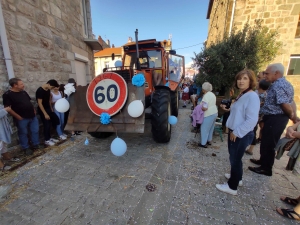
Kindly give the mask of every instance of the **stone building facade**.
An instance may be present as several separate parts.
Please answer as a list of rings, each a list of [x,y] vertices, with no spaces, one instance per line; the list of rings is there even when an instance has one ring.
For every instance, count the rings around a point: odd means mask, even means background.
[[[286,69],[286,78],[293,84],[295,91],[295,100],[297,104],[299,116],[300,114],[300,0],[210,0],[207,15],[207,19],[209,19],[209,27],[207,41],[207,46],[214,42],[223,38],[225,34],[229,34],[233,28],[241,29],[248,20],[250,25],[253,25],[256,19],[260,19],[263,21],[263,25],[267,26],[271,29],[276,29],[279,33],[278,41],[284,43],[280,52],[273,62],[282,62]]]
[[[0,0],[2,4],[2,10],[11,59],[4,59],[3,48],[3,40],[1,40],[0,53],[0,78],[1,82],[0,91],[1,96],[8,87],[8,79],[12,76],[8,73],[6,60],[11,60],[14,74],[15,77],[21,78],[24,82],[26,87],[26,91],[33,97],[36,90],[40,85],[51,79],[55,79],[60,83],[67,83],[68,78],[75,78],[79,84],[84,85],[89,82],[94,75],[93,50],[101,50],[102,48],[98,41],[92,39],[92,25],[89,0]]]
[[[94,50],[101,50],[103,49],[98,40],[93,40],[91,15],[90,6],[90,0],[0,0],[0,30],[1,28],[0,43],[0,105],[2,102],[2,94],[9,88],[8,79],[14,77],[21,78],[25,85],[25,89],[34,100],[35,92],[39,86],[51,79],[55,79],[60,83],[66,84],[69,78],[74,78],[79,85],[86,85],[94,76]],[[15,131],[13,138],[13,145],[17,143]]]
[[[207,15],[207,19],[209,19],[209,27],[207,41],[207,46],[223,38],[225,34],[230,34],[233,28],[241,29],[248,20],[250,25],[253,25],[256,19],[262,19],[262,24],[272,29],[276,29],[279,33],[278,41],[281,41],[283,45],[278,56],[274,59],[273,63],[278,62],[282,63],[286,67],[285,78],[290,81],[294,87],[295,93],[294,99],[297,105],[298,116],[300,116],[300,0],[210,0]],[[300,158],[299,156],[295,168],[295,170],[300,174]]]

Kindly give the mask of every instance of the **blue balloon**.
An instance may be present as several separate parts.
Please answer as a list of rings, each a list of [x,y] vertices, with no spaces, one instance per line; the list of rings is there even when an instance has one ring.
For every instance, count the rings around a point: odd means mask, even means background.
[[[121,156],[125,153],[127,149],[127,145],[126,145],[125,141],[120,138],[119,139],[118,137],[114,139],[111,144],[111,149],[112,153],[116,156]]]
[[[177,117],[173,116],[169,116],[169,119],[168,120],[171,125],[175,125],[176,124],[178,120],[177,121]]]
[[[89,140],[88,142],[87,136],[84,144],[87,145],[89,145]]]

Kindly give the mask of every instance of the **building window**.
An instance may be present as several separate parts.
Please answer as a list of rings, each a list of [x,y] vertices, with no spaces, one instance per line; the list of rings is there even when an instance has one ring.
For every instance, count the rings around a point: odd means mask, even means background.
[[[83,19],[83,20],[84,25],[83,23],[84,27],[83,25],[84,33],[87,37],[88,36],[88,32],[87,19],[87,15],[86,4],[86,0],[82,0],[82,9],[83,13],[82,11]]]
[[[299,17],[297,27],[295,38],[300,38],[300,14]]]
[[[291,56],[290,59],[289,66],[288,70],[287,75],[300,75],[300,55],[294,55],[296,56]]]
[[[98,69],[98,62],[96,62],[94,63],[95,69],[96,72]]]
[[[109,62],[105,62],[105,68],[109,68]]]

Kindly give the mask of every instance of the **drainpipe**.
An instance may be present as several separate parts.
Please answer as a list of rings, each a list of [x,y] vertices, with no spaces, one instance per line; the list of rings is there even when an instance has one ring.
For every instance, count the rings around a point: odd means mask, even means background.
[[[233,3],[232,10],[231,21],[230,22],[229,35],[231,34],[232,28],[234,17],[235,8],[236,4],[236,0],[234,0]]]
[[[2,9],[1,0],[0,3],[0,36],[2,44],[4,54],[4,58],[3,58],[5,61],[8,74],[8,78],[10,79],[15,77],[14,74],[12,62],[10,52],[7,38],[6,31],[3,14]]]

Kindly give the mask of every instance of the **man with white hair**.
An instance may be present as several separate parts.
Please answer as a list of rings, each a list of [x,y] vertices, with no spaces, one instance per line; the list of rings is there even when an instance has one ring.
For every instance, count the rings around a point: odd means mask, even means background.
[[[283,77],[284,71],[284,66],[280,63],[276,63],[268,66],[264,73],[265,77],[264,76],[265,80],[272,83],[267,92],[267,96],[264,104],[261,110],[263,117],[264,126],[262,130],[262,138],[260,148],[260,155],[261,155],[259,160],[254,159],[250,159],[251,162],[255,164],[260,165],[260,167],[249,167],[249,171],[250,170],[256,173],[261,174],[268,176],[272,176],[272,168],[274,163],[275,155],[275,151],[274,149],[289,120],[290,119],[296,122],[296,116],[292,107],[294,94],[294,90],[292,85]]]

